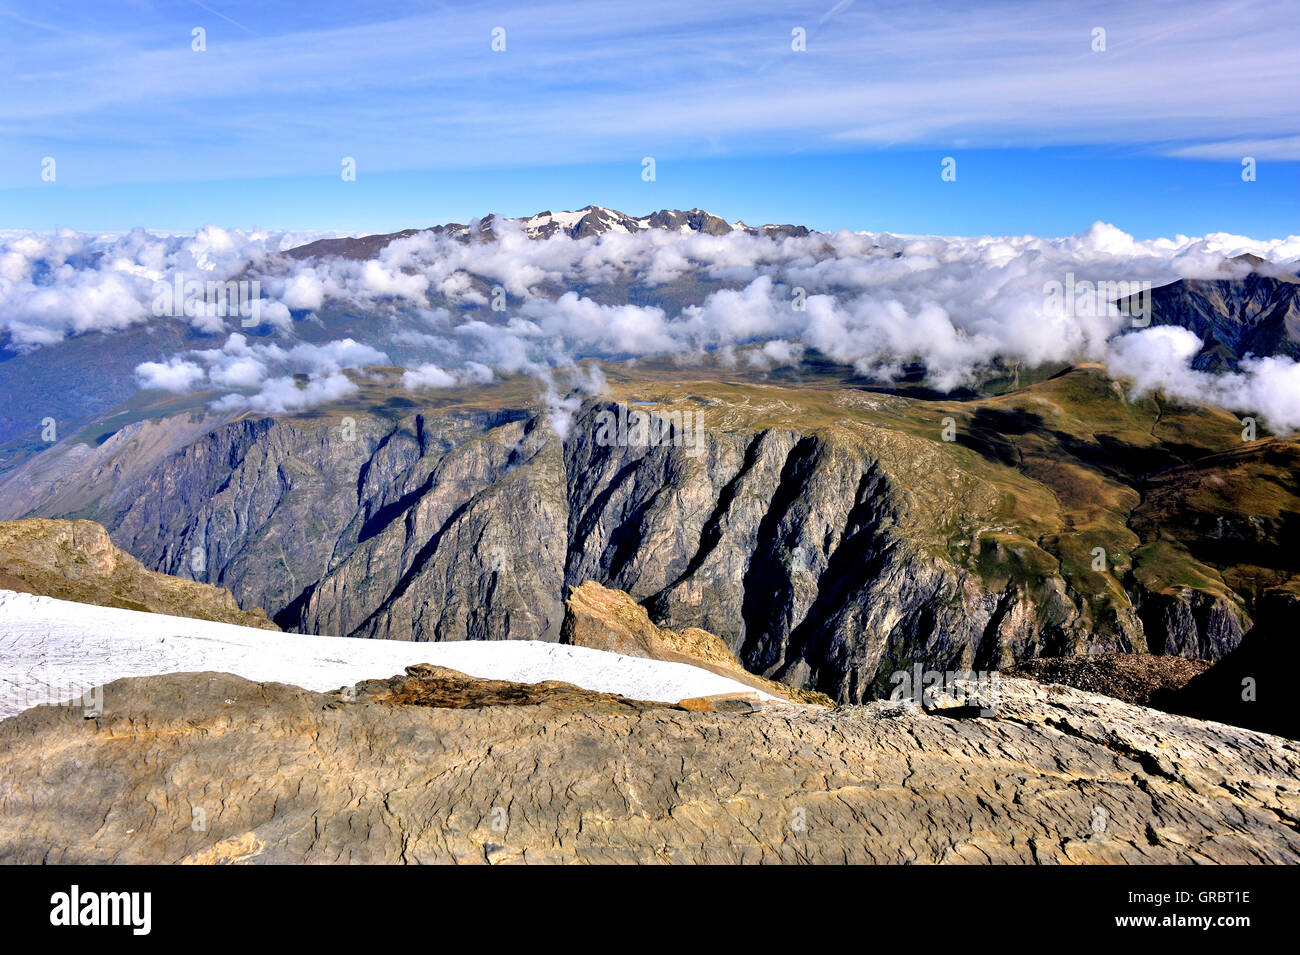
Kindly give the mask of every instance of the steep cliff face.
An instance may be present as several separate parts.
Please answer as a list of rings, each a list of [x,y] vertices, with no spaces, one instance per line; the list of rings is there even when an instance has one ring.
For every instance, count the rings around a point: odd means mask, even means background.
[[[1155,594],[1140,590],[1139,613],[1142,619],[1145,633],[1150,634],[1149,649],[1152,653],[1195,659],[1218,660],[1240,644],[1249,622],[1235,601],[1227,597],[1203,591],[1184,588],[1176,592]]]
[[[674,446],[640,449],[574,444],[571,455],[569,583],[594,579],[626,591],[645,603],[654,618],[674,627],[694,626],[720,635],[749,670],[850,701],[878,694],[898,666],[922,658],[938,668],[974,664],[1001,601],[944,558],[924,552],[924,541],[911,538],[923,493],[909,494],[907,476],[942,465],[932,441],[883,434],[879,443],[856,443],[848,434],[805,434],[791,429],[767,429],[755,432],[706,436],[703,452],[693,458]],[[1035,644],[1036,610],[1007,614],[1023,600],[1012,592],[1004,599],[1002,639]],[[908,462],[904,473],[891,473],[880,452]],[[915,491],[957,491],[929,484],[916,484]],[[983,656],[1001,657],[1001,645],[984,648]],[[590,423],[580,419],[573,431],[585,434]]]
[[[298,625],[312,632],[414,640],[511,639],[557,640],[562,619],[565,508],[563,448],[555,436],[536,418],[499,425],[445,450],[424,420],[402,426],[379,444],[376,466],[365,465],[359,478],[359,500],[334,550],[325,575],[306,595]]]
[[[1147,474],[1240,441],[1231,415],[1130,403],[1100,373],[1080,370],[1010,397],[980,402],[926,401],[840,389],[615,382],[612,397],[587,398],[562,421],[520,404],[481,410],[323,414],[220,423],[147,466],[120,467],[112,447],[126,455],[157,422],[132,424],[95,451],[69,452],[66,467],[45,466],[50,510],[71,502],[106,525],[117,543],[155,569],[229,587],[242,605],[264,605],[282,627],[316,633],[418,640],[560,638],[566,590],[590,580],[631,594],[660,626],[716,633],[750,671],[847,702],[888,695],[894,674],[918,662],[937,670],[993,669],[1043,655],[1147,651],[1215,660],[1234,647],[1251,620],[1236,580],[1166,533],[1162,502],[1187,482]],[[663,427],[654,441],[608,432],[610,417],[627,416],[635,393],[647,394]]]

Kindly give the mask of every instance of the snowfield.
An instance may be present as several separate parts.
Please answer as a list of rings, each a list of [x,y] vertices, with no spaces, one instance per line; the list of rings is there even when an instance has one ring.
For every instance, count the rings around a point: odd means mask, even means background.
[[[198,671],[227,672],[256,681],[285,683],[317,691],[333,690],[365,680],[401,674],[406,666],[421,663],[441,665],[478,677],[530,683],[556,679],[597,691],[616,693],[635,699],[673,702],[690,697],[737,692],[765,694],[699,667],[535,641],[479,641],[430,643],[309,636],[157,614],[108,608],[0,590],[0,719],[39,704],[81,701],[86,691],[123,677]]]

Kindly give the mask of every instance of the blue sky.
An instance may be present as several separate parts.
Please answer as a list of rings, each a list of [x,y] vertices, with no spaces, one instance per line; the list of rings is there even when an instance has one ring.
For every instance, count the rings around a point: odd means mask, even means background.
[[[800,222],[817,228],[953,234],[1072,234],[1101,218],[1141,237],[1226,231],[1264,238],[1300,233],[1300,32],[1291,3],[933,4],[712,2],[600,3],[271,3],[237,1],[102,4],[0,0],[0,229],[192,229],[202,225],[383,232],[496,212],[512,216],[595,203],[639,214],[660,208],[700,206],[732,219]],[[340,178],[343,157],[356,159],[356,182]],[[941,180],[941,160],[956,158],[956,181]],[[1241,161],[1255,158],[1257,181],[1243,183]],[[656,180],[642,181],[642,159],[655,157]],[[55,159],[56,181],[41,181],[44,158]],[[805,31],[806,50],[791,49],[794,29]],[[192,50],[194,29],[206,30],[204,51]],[[505,30],[505,51],[491,49],[497,27]],[[1105,29],[1105,51],[1094,50],[1096,28]]]

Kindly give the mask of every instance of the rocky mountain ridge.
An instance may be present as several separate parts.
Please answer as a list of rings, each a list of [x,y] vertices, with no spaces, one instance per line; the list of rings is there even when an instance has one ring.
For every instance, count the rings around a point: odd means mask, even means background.
[[[519,227],[527,238],[541,240],[560,235],[575,239],[614,234],[631,234],[648,230],[658,230],[686,234],[724,235],[739,233],[777,238],[785,236],[807,236],[811,230],[804,226],[767,224],[755,228],[741,221],[731,222],[698,208],[683,211],[666,209],[638,217],[596,205],[589,205],[576,211],[554,212],[547,210],[527,217],[507,218],[491,214],[467,223],[447,223],[423,229],[407,229],[393,233],[319,240],[287,250],[282,254],[293,259],[337,257],[348,259],[366,259],[375,257],[392,242],[425,232],[466,241],[489,241],[495,238],[503,222]]]
[[[1300,276],[1272,265],[1255,255],[1241,255],[1224,263],[1225,272],[1237,273],[1209,279],[1184,279],[1151,290],[1151,325],[1185,327],[1204,342],[1193,362],[1194,369],[1209,372],[1236,371],[1244,358],[1277,356],[1300,360]]]

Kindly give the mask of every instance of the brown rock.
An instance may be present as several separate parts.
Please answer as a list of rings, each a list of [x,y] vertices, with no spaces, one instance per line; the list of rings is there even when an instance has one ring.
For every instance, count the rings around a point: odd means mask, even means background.
[[[761,702],[757,694],[731,693],[681,699],[678,704],[681,708],[693,712],[748,712],[761,708]]]
[[[0,588],[89,604],[278,630],[261,609],[242,610],[227,589],[146,570],[136,559],[113,544],[103,526],[87,520],[54,520],[34,518],[0,523]]]
[[[418,668],[411,677],[365,685],[354,700],[220,674],[178,674],[116,681],[105,688],[103,716],[88,720],[71,707],[37,707],[0,723],[0,863],[786,862],[1293,863],[1300,861],[1300,745],[1274,737],[1157,712],[1074,690],[1005,678],[995,718],[952,718],[889,702],[827,709],[770,704],[746,713],[696,712],[564,687],[467,686],[463,675]]]
[[[657,626],[650,620],[647,610],[625,592],[604,587],[595,581],[588,581],[571,590],[565,605],[565,617],[561,632],[561,643],[615,652],[631,656],[696,665],[793,702],[833,707],[833,700],[818,692],[796,688],[760,677],[746,670],[721,638],[700,628],[690,627],[677,631]]]

